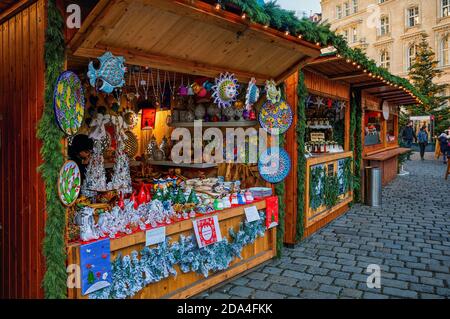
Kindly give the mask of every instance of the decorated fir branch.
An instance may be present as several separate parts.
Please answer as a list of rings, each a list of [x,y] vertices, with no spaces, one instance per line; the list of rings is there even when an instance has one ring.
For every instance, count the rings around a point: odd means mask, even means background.
[[[63,136],[54,119],[53,102],[53,96],[54,86],[64,66],[64,52],[63,19],[55,4],[55,0],[49,0],[47,10],[47,23],[45,49],[45,62],[46,66],[45,81],[45,107],[38,126],[37,137],[42,141],[41,154],[43,162],[39,169],[45,185],[46,199],[46,211],[47,215],[45,229],[45,237],[43,245],[43,252],[46,270],[42,284],[46,298],[66,298],[67,286],[65,239],[64,233],[65,227],[65,210],[58,197],[57,183],[59,171],[64,162],[62,147],[60,142]]]

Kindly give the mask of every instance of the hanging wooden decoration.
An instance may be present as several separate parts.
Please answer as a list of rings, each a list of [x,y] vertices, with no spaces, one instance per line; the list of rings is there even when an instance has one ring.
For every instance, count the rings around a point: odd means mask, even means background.
[[[56,122],[60,128],[66,135],[71,136],[75,135],[81,127],[84,116],[85,108],[85,100],[83,87],[81,82],[77,75],[70,71],[64,71],[59,77],[55,86],[53,103]]]
[[[89,63],[89,70],[87,74],[90,80],[90,85],[96,88],[97,80],[101,80],[102,84],[98,89],[109,94],[116,88],[121,87],[125,84],[124,76],[126,71],[126,67],[124,65],[125,60],[123,57],[119,57],[113,56],[111,52],[107,52],[97,59],[100,61],[100,66],[98,70],[95,69],[92,62]]]
[[[288,154],[284,149],[277,147],[272,147],[263,152],[260,156],[258,163],[258,169],[261,176],[264,180],[268,182],[273,184],[278,183],[284,180],[288,175],[290,171],[291,167],[291,162],[290,158]]]
[[[70,160],[65,163],[62,167],[59,174],[58,183],[58,191],[59,197],[62,203],[66,206],[72,206],[78,198],[81,188],[81,179],[80,170],[78,166],[75,162]]]
[[[214,98],[214,102],[221,108],[226,108],[232,106],[233,102],[237,100],[239,86],[238,81],[234,74],[229,74],[228,72],[224,74],[222,73],[219,78],[215,78],[215,86],[212,87],[213,92],[212,97]]]
[[[268,100],[263,105],[259,113],[259,121],[262,128],[269,133],[273,135],[280,135],[285,133],[289,129],[292,124],[293,120],[293,114],[290,106],[283,100],[274,104]]]

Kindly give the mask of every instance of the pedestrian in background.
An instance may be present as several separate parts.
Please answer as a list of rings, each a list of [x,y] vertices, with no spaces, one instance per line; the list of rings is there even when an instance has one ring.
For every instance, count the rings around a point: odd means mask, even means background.
[[[417,136],[418,144],[419,142],[420,154],[421,160],[424,160],[424,156],[426,147],[428,143],[428,134],[426,130],[426,125],[422,126]]]
[[[447,156],[450,155],[450,145],[449,147],[450,139],[450,127],[449,129],[442,133],[438,138],[440,145],[441,151],[443,155],[444,164],[448,163],[447,162]]]
[[[414,139],[417,143],[417,137],[414,131],[413,125],[413,121],[409,121],[406,127],[404,127],[402,134],[403,141],[406,143],[406,147],[411,148]]]

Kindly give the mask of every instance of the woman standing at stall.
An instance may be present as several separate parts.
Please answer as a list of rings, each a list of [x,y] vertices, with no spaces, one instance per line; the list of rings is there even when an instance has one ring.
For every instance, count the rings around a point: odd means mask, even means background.
[[[438,138],[440,145],[441,151],[443,155],[444,164],[448,163],[447,162],[447,156],[450,155],[450,149],[449,145],[450,135],[450,129],[447,129],[446,131],[441,134]]]

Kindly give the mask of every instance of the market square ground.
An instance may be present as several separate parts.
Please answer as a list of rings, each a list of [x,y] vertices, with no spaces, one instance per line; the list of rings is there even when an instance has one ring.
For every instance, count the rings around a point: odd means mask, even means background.
[[[253,299],[306,298],[442,298],[450,298],[450,199],[448,195],[450,188],[450,182],[443,179],[445,168],[441,161],[434,161],[430,152],[426,161],[417,160],[417,154],[404,166],[411,175],[400,177],[383,189],[383,205],[382,209],[356,205],[344,215],[293,248],[285,248],[282,258],[273,260],[234,280],[210,292],[200,295],[201,298],[249,298]],[[378,264],[381,268],[381,289],[368,288],[366,282],[369,275],[366,271],[368,264]]]

